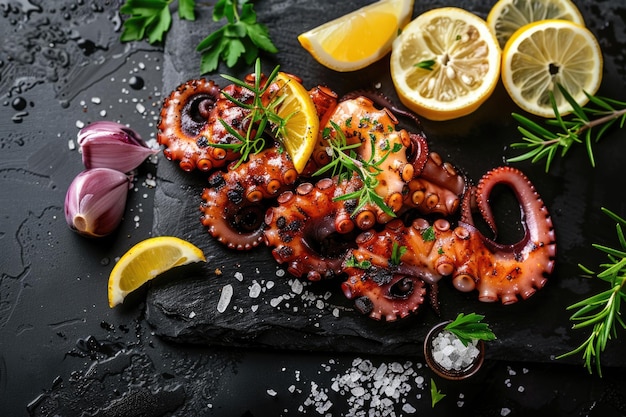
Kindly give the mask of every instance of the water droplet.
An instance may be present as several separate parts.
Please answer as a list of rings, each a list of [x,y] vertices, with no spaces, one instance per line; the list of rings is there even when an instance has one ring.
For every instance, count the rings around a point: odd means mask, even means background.
[[[129,85],[132,89],[137,90],[141,90],[144,86],[144,79],[138,76],[132,76],[129,80]]]
[[[15,97],[11,103],[11,105],[15,110],[20,111],[24,110],[27,106],[27,100],[22,97]]]

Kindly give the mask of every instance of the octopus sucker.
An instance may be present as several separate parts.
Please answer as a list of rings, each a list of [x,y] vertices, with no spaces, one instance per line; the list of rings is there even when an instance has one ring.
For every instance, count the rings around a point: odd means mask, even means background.
[[[448,278],[455,289],[468,293],[475,292],[480,301],[511,304],[530,297],[546,285],[555,265],[556,249],[555,233],[548,210],[531,181],[518,169],[506,166],[488,171],[474,187],[459,168],[431,149],[416,117],[417,130],[413,132],[399,127],[397,115],[406,116],[386,98],[376,94],[353,93],[341,98],[327,86],[317,86],[308,90],[320,121],[320,130],[307,165],[299,174],[278,139],[269,132],[262,148],[243,157],[231,146],[260,126],[251,124],[250,109],[239,105],[257,99],[246,86],[231,84],[221,89],[212,81],[201,79],[182,84],[165,99],[158,126],[158,142],[165,146],[164,155],[186,171],[198,170],[207,173],[207,183],[201,194],[201,223],[215,239],[231,249],[250,250],[260,245],[269,247],[276,262],[283,264],[291,275],[309,280],[338,279],[345,297],[353,301],[355,310],[376,320],[394,321],[418,312],[426,297],[438,315],[438,284]],[[495,185],[509,186],[519,203],[523,236],[516,243],[504,244],[497,241],[496,223],[489,200]],[[353,170],[340,175],[316,176],[317,171],[332,162],[331,141],[344,140],[355,163],[376,162],[375,181],[368,182],[367,175]],[[365,184],[370,184],[378,199],[362,202],[359,196]],[[494,235],[487,238],[474,224],[476,212]],[[271,83],[261,99],[267,101],[281,86]],[[251,86],[257,81],[252,74],[244,80]]]

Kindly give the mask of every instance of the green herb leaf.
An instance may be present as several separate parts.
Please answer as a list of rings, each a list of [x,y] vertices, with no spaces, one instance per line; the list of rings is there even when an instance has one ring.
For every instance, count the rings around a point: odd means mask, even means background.
[[[495,340],[496,337],[487,324],[481,322],[484,316],[475,313],[471,313],[467,315],[463,313],[459,313],[455,320],[445,326],[444,328],[456,335],[465,346],[473,340],[481,340],[488,341]]]
[[[229,68],[233,67],[242,60],[249,65],[258,57],[259,50],[271,53],[276,53],[277,49],[271,41],[267,27],[257,21],[257,16],[252,4],[245,0],[219,0],[215,5],[213,11],[213,21],[227,20],[224,26],[201,40],[196,49],[201,55],[201,73],[205,74],[216,70],[221,59]]]
[[[367,260],[359,261],[352,255],[346,259],[345,264],[346,267],[353,267],[365,270],[369,269],[372,265],[370,261]]]
[[[408,248],[406,246],[402,246],[398,245],[398,243],[394,241],[393,243],[391,256],[390,261],[391,264],[395,266],[399,265],[401,262],[401,257],[406,253]]]
[[[435,381],[431,378],[430,384],[431,402],[431,407],[434,408],[437,403],[443,399],[446,395],[441,392],[437,387]]]
[[[147,38],[148,42],[152,44],[162,41],[165,34],[171,26],[172,18],[169,7],[172,0],[127,0],[120,8],[121,15],[130,15],[130,17],[124,21],[122,34],[120,40],[124,42],[141,40]],[[193,0],[187,0],[187,3],[192,2],[191,8],[193,12]],[[184,6],[189,8],[189,3]]]

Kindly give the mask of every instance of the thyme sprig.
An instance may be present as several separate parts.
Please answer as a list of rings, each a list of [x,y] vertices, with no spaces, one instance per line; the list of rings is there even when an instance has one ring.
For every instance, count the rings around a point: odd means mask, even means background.
[[[608,129],[618,122],[621,129],[626,122],[626,102],[592,95],[585,92],[590,102],[585,106],[580,106],[567,90],[559,84],[558,89],[572,109],[572,117],[565,118],[558,110],[554,94],[550,92],[550,101],[555,115],[554,119],[547,119],[545,123],[547,127],[542,126],[526,117],[516,113],[512,114],[513,118],[519,123],[518,130],[523,136],[523,142],[510,144],[512,148],[528,149],[528,151],[518,156],[508,159],[509,162],[516,162],[530,159],[534,163],[545,158],[545,171],[548,172],[551,164],[558,153],[562,158],[575,143],[585,144],[592,168],[596,166],[593,151],[593,145],[603,138]]]
[[[235,168],[248,159],[250,155],[260,152],[267,145],[264,136],[268,129],[278,140],[286,136],[286,123],[295,112],[285,117],[278,116],[278,109],[284,100],[285,96],[277,93],[270,97],[268,102],[265,95],[269,87],[278,75],[280,66],[276,66],[267,78],[263,79],[260,60],[256,60],[255,67],[254,86],[227,74],[221,74],[222,77],[243,88],[250,90],[253,94],[252,103],[245,103],[222,90],[223,95],[239,107],[249,110],[245,120],[249,121],[245,136],[235,129],[223,119],[218,119],[225,129],[239,141],[232,143],[209,143],[214,147],[231,150],[240,154],[240,158],[234,166]]]
[[[489,341],[497,339],[487,323],[480,322],[484,319],[483,315],[472,313],[466,315],[463,313],[459,313],[455,319],[444,327],[444,329],[449,331],[456,335],[465,347],[473,340],[482,340]]]
[[[371,152],[368,160],[361,159],[355,150],[363,145],[359,142],[350,145],[341,129],[335,122],[330,121],[332,128],[325,128],[322,133],[323,137],[329,144],[328,150],[331,161],[313,174],[321,175],[331,170],[331,176],[337,176],[338,181],[347,180],[356,175],[362,182],[363,186],[358,190],[334,198],[334,200],[347,200],[356,199],[358,203],[354,211],[356,213],[369,203],[378,206],[382,211],[390,216],[395,217],[395,213],[385,202],[383,198],[376,192],[376,188],[379,184],[378,175],[383,171],[381,165],[391,154],[399,151],[403,145],[397,143],[392,146],[378,159],[374,141],[370,140]],[[332,130],[336,132],[335,136],[330,135]]]
[[[589,276],[595,276],[609,284],[609,289],[600,293],[587,298],[569,306],[568,310],[578,309],[569,319],[574,322],[573,328],[578,329],[592,326],[592,330],[588,338],[579,346],[571,351],[557,357],[557,359],[577,354],[582,352],[585,365],[589,373],[593,373],[593,364],[598,375],[602,376],[600,356],[611,339],[617,337],[618,325],[626,330],[626,324],[621,315],[621,303],[626,300],[626,238],[624,232],[626,225],[626,220],[607,209],[602,208],[603,212],[616,222],[616,228],[620,249],[615,249],[604,245],[594,244],[593,247],[607,254],[608,262],[600,265],[603,270],[597,274],[588,268],[581,265],[578,266]]]

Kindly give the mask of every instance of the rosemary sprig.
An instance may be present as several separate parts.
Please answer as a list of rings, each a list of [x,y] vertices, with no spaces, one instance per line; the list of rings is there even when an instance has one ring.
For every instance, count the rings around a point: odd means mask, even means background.
[[[211,143],[210,146],[231,150],[241,155],[239,161],[235,164],[235,168],[248,159],[249,155],[260,152],[265,146],[266,142],[263,136],[268,128],[278,140],[286,135],[285,128],[287,121],[293,114],[283,118],[277,114],[278,108],[283,101],[285,96],[277,93],[266,102],[265,93],[280,71],[277,65],[264,81],[260,62],[257,58],[255,65],[255,81],[254,86],[227,74],[222,74],[222,77],[243,88],[250,90],[253,94],[252,103],[245,103],[223,91],[222,94],[239,107],[249,110],[246,120],[250,120],[244,136],[222,119],[219,120],[226,130],[238,140],[238,142],[225,144],[221,143]]]
[[[626,103],[608,98],[603,98],[585,93],[590,103],[586,106],[580,106],[567,90],[559,84],[558,89],[572,109],[572,116],[566,119],[559,112],[555,101],[554,94],[550,92],[550,100],[556,118],[546,120],[546,128],[524,116],[516,113],[512,114],[513,118],[519,123],[518,130],[523,136],[523,142],[513,143],[510,147],[515,148],[527,149],[528,151],[518,156],[508,159],[509,162],[516,162],[530,159],[533,163],[545,159],[545,169],[548,173],[551,164],[558,153],[562,158],[575,143],[584,143],[592,166],[595,167],[595,163],[592,146],[602,138],[610,127],[619,121],[619,127],[623,128],[626,121]]]
[[[473,340],[483,340],[488,341],[497,339],[495,335],[490,329],[488,324],[481,322],[484,316],[475,313],[471,313],[467,315],[463,313],[459,313],[456,319],[446,325],[444,329],[449,331],[456,335],[465,347]]]
[[[603,212],[616,222],[616,230],[621,249],[615,249],[594,243],[593,247],[607,254],[609,262],[599,265],[603,268],[602,272],[596,274],[588,268],[578,265],[586,274],[593,275],[609,284],[609,289],[571,305],[566,309],[570,310],[578,309],[569,319],[574,322],[573,328],[577,329],[592,326],[591,335],[579,346],[573,350],[557,357],[557,359],[573,355],[582,352],[585,365],[589,373],[593,373],[593,364],[598,375],[602,376],[600,356],[605,349],[609,340],[613,337],[617,337],[618,325],[626,330],[626,324],[621,315],[621,302],[626,300],[626,239],[623,231],[626,226],[626,220],[607,209],[602,208]]]
[[[347,200],[356,199],[358,203],[354,211],[355,214],[366,205],[371,204],[378,206],[382,211],[395,218],[395,214],[380,195],[376,193],[376,188],[379,184],[377,177],[382,171],[381,165],[391,154],[399,151],[402,145],[398,143],[389,148],[380,158],[376,159],[377,154],[374,140],[370,141],[371,149],[371,154],[368,160],[362,160],[354,150],[362,146],[360,142],[348,145],[346,137],[341,129],[335,122],[330,121],[332,128],[325,128],[322,133],[329,144],[328,151],[332,160],[313,174],[320,175],[332,170],[332,176],[337,176],[339,181],[346,180],[355,175],[362,181],[363,185],[359,190],[336,197],[335,200]],[[335,136],[330,135],[332,130],[336,132]]]
[[[432,71],[434,66],[436,62],[434,59],[428,59],[430,60],[425,60],[421,61],[416,64],[414,64],[415,67],[423,69],[430,71]]]

